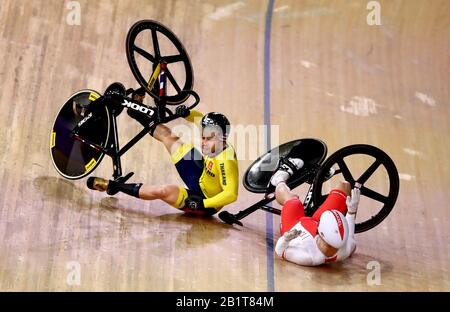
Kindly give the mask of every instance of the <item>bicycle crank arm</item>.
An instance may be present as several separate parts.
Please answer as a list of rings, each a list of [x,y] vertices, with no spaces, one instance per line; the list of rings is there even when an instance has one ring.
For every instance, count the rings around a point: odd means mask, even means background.
[[[121,177],[118,177],[115,181],[120,183],[124,183],[130,179],[134,174],[134,172],[130,172],[126,175]]]

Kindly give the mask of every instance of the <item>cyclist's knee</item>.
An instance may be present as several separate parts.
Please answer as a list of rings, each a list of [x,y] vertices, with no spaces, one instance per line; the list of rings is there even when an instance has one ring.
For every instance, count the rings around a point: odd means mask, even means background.
[[[158,187],[157,187],[156,191],[158,195],[159,198],[166,201],[171,199],[174,198],[178,197],[179,190],[178,186],[172,185],[162,185]]]
[[[277,202],[281,205],[284,205],[285,202],[293,198],[298,198],[298,195],[297,195],[291,191],[289,187],[285,184],[283,183],[281,183],[277,185],[275,192]]]
[[[154,186],[151,191],[152,195],[155,197],[160,199],[164,199],[166,197],[168,192],[165,185],[162,185],[158,186]]]
[[[347,195],[350,195],[351,189],[351,184],[347,181],[342,181],[338,184],[337,189],[338,189],[342,191]]]
[[[177,186],[171,185],[161,185],[157,186],[153,185],[143,185],[140,189],[139,194],[139,198],[146,200],[154,200],[159,199],[165,201],[169,203],[175,202],[179,194],[179,190]]]
[[[140,198],[147,199],[162,199],[167,195],[167,191],[164,185],[159,186],[149,185],[145,185],[141,187],[140,192]]]
[[[153,137],[158,140],[164,143],[165,144],[169,144],[175,142],[179,140],[179,137],[173,134],[170,128],[163,124],[158,124],[160,125],[157,125],[153,133]]]

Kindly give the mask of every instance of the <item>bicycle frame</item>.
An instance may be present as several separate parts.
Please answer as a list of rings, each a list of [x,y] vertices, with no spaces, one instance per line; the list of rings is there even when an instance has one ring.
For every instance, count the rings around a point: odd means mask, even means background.
[[[232,216],[237,220],[242,219],[247,216],[259,209],[278,215],[281,215],[281,210],[268,205],[270,203],[275,200],[275,193],[273,192],[265,195],[263,199],[249,207]],[[305,215],[311,216],[315,212],[315,208],[314,204],[312,200],[313,188],[313,183],[310,183],[309,189],[303,203],[305,211]],[[292,189],[293,189],[306,182],[311,180],[311,177],[314,177],[320,167],[315,167],[306,174],[304,179],[300,180],[299,183],[287,185]]]
[[[109,115],[111,125],[112,125],[111,134],[108,139],[106,147],[103,147],[79,135],[78,131],[84,123],[95,116],[95,111],[90,114],[78,123],[78,125],[73,129],[72,134],[75,139],[107,155],[112,158],[113,166],[113,177],[115,181],[119,179],[123,182],[129,179],[133,175],[132,171],[122,178],[121,155],[123,155],[146,135],[150,130],[154,122],[163,123],[176,119],[178,116],[173,114],[166,117],[166,103],[165,98],[167,94],[166,79],[165,71],[166,63],[162,62],[156,66],[149,80],[147,87],[151,90],[158,79],[160,87],[159,98],[155,100],[156,107],[151,107],[136,101],[127,96],[135,90],[132,89],[128,90],[125,95],[115,94],[114,99],[110,98],[110,101],[103,96],[96,100],[112,109]],[[152,118],[150,124],[140,131],[136,136],[126,143],[124,147],[120,148],[119,141],[117,123],[117,117],[125,107],[133,109],[140,113],[150,115]],[[196,103],[189,108],[191,108],[198,104],[199,100],[198,96],[192,91],[184,91],[191,94],[196,98]]]

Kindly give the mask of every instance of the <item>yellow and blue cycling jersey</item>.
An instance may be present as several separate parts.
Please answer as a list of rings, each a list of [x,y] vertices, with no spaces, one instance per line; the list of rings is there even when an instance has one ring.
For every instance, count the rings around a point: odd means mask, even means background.
[[[191,143],[185,143],[178,148],[171,156],[173,162],[180,176],[186,185],[187,189],[180,187],[180,194],[177,202],[175,206],[183,209],[185,200],[190,195],[195,194],[204,197],[204,208],[212,208],[219,210],[224,206],[237,200],[239,175],[237,158],[234,148],[229,144],[218,154],[212,157],[207,155],[203,156]],[[200,120],[203,115],[196,111],[191,111],[191,113],[186,119],[193,122]]]

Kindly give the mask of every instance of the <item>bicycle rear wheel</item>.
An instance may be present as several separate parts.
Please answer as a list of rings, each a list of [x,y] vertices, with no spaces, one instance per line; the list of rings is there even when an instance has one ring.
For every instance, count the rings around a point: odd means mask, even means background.
[[[312,138],[306,138],[288,142],[276,147],[262,155],[257,160],[253,162],[244,174],[243,183],[244,187],[249,191],[255,193],[267,193],[270,180],[277,168],[280,157],[286,157],[301,158],[305,163],[304,168],[288,180],[287,183],[290,188],[294,188],[307,181],[309,177],[309,170],[322,163],[326,157],[327,151],[327,147],[325,143],[320,140]]]
[[[58,173],[65,178],[72,180],[80,179],[90,174],[100,163],[104,156],[103,152],[87,144],[81,142],[73,137],[72,131],[81,121],[83,125],[79,128],[78,135],[83,138],[99,145],[104,148],[107,146],[110,132],[110,113],[105,105],[101,106],[99,102],[94,101],[102,96],[97,92],[92,90],[85,89],[77,92],[70,97],[61,108],[56,117],[52,128],[50,142],[50,153],[53,164]],[[92,112],[92,117],[85,119],[91,114]]]

